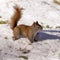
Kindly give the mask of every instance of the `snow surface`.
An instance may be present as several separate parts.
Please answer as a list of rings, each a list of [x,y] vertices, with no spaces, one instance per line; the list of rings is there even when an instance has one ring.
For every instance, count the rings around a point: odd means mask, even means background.
[[[21,23],[25,24],[30,25],[35,21],[39,21],[40,25],[42,22],[44,26],[48,25],[54,28],[50,29],[52,28],[46,29],[45,27],[41,32],[36,35],[35,39],[39,40],[38,41],[33,43],[29,43],[31,42],[27,39],[29,38],[22,38],[16,41],[15,41],[12,39],[13,35],[13,34],[12,30],[11,30],[9,25],[7,24],[0,24],[0,60],[60,60],[60,29],[56,29],[53,27],[60,26],[60,6],[54,3],[53,4],[53,0],[47,0],[49,1],[45,0],[5,0],[7,1],[3,0],[0,0],[0,16],[3,18],[0,18],[0,20],[10,20],[10,19],[14,12],[13,6],[16,4],[19,5],[19,6],[24,8],[24,10],[22,12],[22,17],[18,24],[22,24]]]
[[[2,24],[4,25],[0,25],[0,29],[1,27],[0,32],[0,60],[60,60],[60,30],[58,29],[45,29],[39,33],[38,32],[37,36],[34,38],[37,39],[37,42],[31,43],[30,42],[27,38],[23,38],[19,39],[16,41],[15,42],[12,38],[13,36],[12,31],[9,26],[8,24]],[[27,53],[24,53],[25,52]]]
[[[42,22],[44,26],[48,25],[52,27],[60,26],[60,6],[54,3],[53,0],[47,0],[49,1],[45,0],[8,0],[4,1],[6,0],[1,0],[0,3],[1,7],[0,5],[0,15],[2,16],[2,20],[10,20],[10,19],[14,12],[13,6],[16,4],[19,6],[24,8],[24,10],[22,12],[22,17],[19,23],[18,24],[22,23],[25,24],[30,25],[35,21],[37,21],[35,20],[39,21],[40,25]],[[29,23],[26,23],[27,22]]]

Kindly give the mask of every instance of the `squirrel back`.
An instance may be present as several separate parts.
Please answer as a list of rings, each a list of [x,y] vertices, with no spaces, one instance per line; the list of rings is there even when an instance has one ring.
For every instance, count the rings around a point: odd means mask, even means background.
[[[11,29],[14,29],[16,27],[19,20],[20,18],[21,20],[21,14],[22,16],[21,10],[24,8],[19,8],[18,6],[14,6],[15,12],[11,18],[10,25]]]

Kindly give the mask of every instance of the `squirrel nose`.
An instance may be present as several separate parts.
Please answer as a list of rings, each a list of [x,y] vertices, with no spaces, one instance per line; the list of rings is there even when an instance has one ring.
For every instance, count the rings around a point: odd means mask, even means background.
[[[41,30],[43,30],[43,27],[41,25]]]

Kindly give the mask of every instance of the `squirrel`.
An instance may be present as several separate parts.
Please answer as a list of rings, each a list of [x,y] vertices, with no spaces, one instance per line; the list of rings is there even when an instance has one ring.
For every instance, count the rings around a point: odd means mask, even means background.
[[[27,37],[30,41],[32,43],[35,39],[34,40],[35,35],[43,29],[43,28],[37,21],[35,22],[30,26],[28,26],[23,24],[16,26],[13,30],[14,40],[18,40],[17,39],[21,38],[21,36]]]
[[[15,11],[15,12],[11,19],[10,26],[13,32],[14,37],[12,38],[15,40],[19,40],[17,39],[21,38],[21,36],[27,37],[30,41],[31,42],[35,41],[34,40],[35,35],[43,29],[41,25],[37,22],[34,22],[31,26],[23,25],[25,24],[17,25],[17,24],[22,15],[21,10],[24,8],[21,8],[21,9],[17,6],[14,7]]]

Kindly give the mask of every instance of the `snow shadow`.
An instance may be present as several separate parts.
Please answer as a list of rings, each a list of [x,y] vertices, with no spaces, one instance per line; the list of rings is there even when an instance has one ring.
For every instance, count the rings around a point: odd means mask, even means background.
[[[53,40],[58,39],[60,39],[60,36],[57,35],[58,34],[60,35],[60,31],[56,30],[44,30],[41,32],[37,33],[36,37],[35,35],[35,40],[38,41],[40,41],[50,39],[52,40],[53,38]],[[56,33],[57,33],[57,34],[56,34]]]
[[[51,32],[60,33],[60,30],[44,30],[41,32]]]

